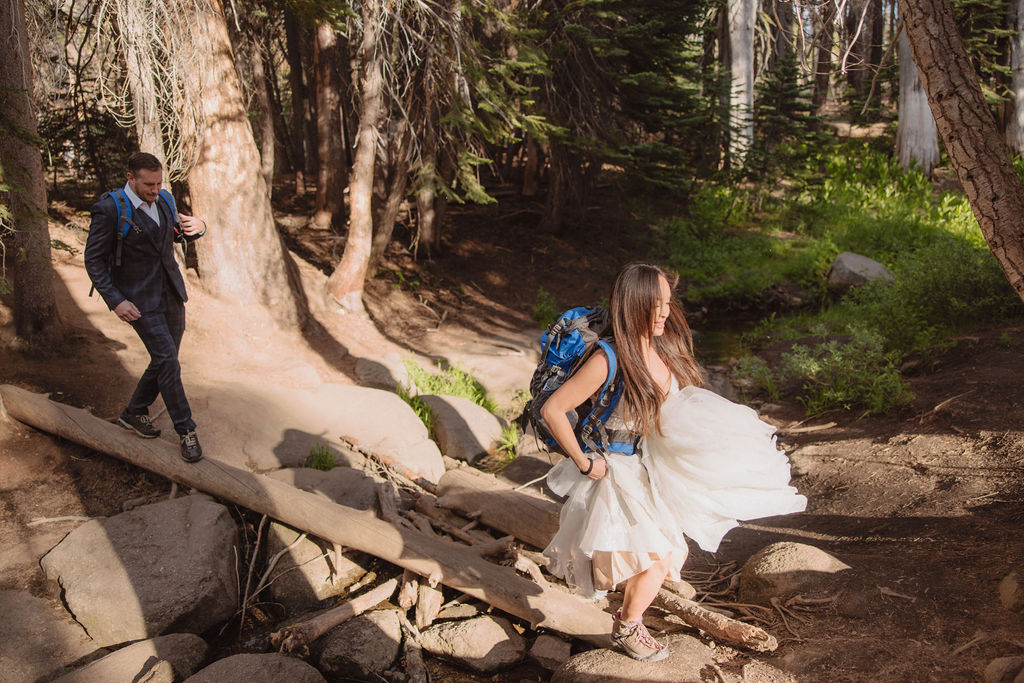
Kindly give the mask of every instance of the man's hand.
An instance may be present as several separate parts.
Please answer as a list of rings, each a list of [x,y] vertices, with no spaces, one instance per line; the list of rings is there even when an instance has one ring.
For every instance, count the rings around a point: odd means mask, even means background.
[[[206,228],[205,221],[195,217],[178,213],[179,221],[183,231],[186,235],[193,236],[199,235],[205,232]]]
[[[113,309],[114,313],[122,320],[126,322],[131,322],[137,320],[141,317],[141,313],[133,303],[128,300],[124,300]]]

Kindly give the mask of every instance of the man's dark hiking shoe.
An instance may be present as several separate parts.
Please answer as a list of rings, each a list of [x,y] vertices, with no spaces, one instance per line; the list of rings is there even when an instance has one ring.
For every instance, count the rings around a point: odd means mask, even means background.
[[[199,461],[202,457],[203,453],[195,431],[192,431],[180,436],[181,452],[182,458],[187,462],[193,463]]]
[[[162,432],[153,426],[148,415],[135,415],[123,412],[118,420],[118,424],[124,428],[133,431],[141,437],[149,439],[158,437]]]

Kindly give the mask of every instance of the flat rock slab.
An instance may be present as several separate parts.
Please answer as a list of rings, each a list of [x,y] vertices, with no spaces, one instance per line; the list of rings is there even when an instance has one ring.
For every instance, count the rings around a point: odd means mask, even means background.
[[[659,662],[639,662],[618,651],[607,649],[596,649],[573,656],[554,673],[551,683],[606,683],[610,681],[643,681],[647,683],[703,683],[710,680],[717,680],[713,667],[715,663],[713,650],[694,637],[683,634],[673,634],[658,639],[670,649],[669,657]]]
[[[39,562],[48,577],[63,586],[66,606],[99,646],[113,645],[150,638],[170,631],[200,633],[232,616],[237,596],[234,550],[237,540],[237,528],[226,507],[200,494],[144,506],[107,519],[92,520],[73,530]]]
[[[392,458],[430,481],[437,481],[444,471],[443,461],[435,443],[430,440],[426,428],[408,405],[394,393],[377,389],[336,384],[324,384],[311,391],[237,383],[222,383],[209,389],[200,437],[209,456],[251,471],[267,472],[285,467],[303,467],[315,447],[328,448],[340,465],[362,465],[362,457],[353,457],[341,438],[350,438],[365,450]]]
[[[113,681],[145,681],[149,683],[171,683],[185,679],[199,670],[208,657],[209,647],[203,639],[193,634],[172,634],[132,644],[57,679],[54,683],[105,683]]]
[[[486,615],[467,620],[439,623],[422,632],[422,648],[435,656],[457,661],[480,673],[490,673],[519,661],[526,652],[526,642],[507,619]]]
[[[377,485],[375,481],[360,470],[340,465],[326,471],[309,468],[286,468],[268,473],[266,476],[289,484],[301,490],[318,494],[336,503],[361,510],[375,511],[377,504]]]
[[[451,458],[471,464],[479,458],[495,454],[500,443],[503,427],[502,421],[486,409],[465,398],[446,395],[424,395],[420,397],[429,406],[434,416],[433,434],[442,453]]]
[[[0,681],[34,681],[47,678],[79,660],[95,653],[98,647],[78,623],[72,620],[59,604],[19,591],[0,591]]]
[[[302,660],[278,654],[239,654],[219,660],[208,666],[189,678],[185,679],[186,683],[326,683],[324,677],[313,667]]]
[[[370,611],[352,618],[328,632],[320,642],[318,662],[319,669],[333,680],[379,680],[380,675],[391,666],[398,654],[402,638],[400,621],[395,609]]]

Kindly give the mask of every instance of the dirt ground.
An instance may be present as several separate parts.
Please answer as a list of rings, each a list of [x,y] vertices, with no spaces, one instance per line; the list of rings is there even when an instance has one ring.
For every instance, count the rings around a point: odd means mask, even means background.
[[[1024,460],[1024,386],[1020,383],[1024,328],[1019,322],[964,337],[909,381],[917,398],[900,416],[879,418],[834,412],[807,420],[799,403],[762,406],[764,417],[780,427],[813,430],[782,433],[780,441],[794,461],[794,485],[810,499],[807,513],[746,524],[730,533],[718,554],[695,553],[686,570],[713,569],[723,576],[767,543],[790,539],[821,547],[849,564],[826,601],[801,611],[759,613],[781,644],[777,652],[760,658],[804,681],[977,681],[992,658],[1024,654],[1024,622],[999,604],[998,582],[1021,564],[1024,542],[1019,530],[1024,512],[1021,471]],[[525,229],[530,213],[506,220],[496,212],[482,220],[459,220],[442,256],[417,265],[408,253],[395,249],[367,290],[366,304],[373,321],[339,320],[325,309],[316,308],[316,322],[305,334],[278,332],[260,311],[241,310],[203,294],[195,278],[190,276],[189,326],[181,354],[186,379],[202,377],[206,383],[246,376],[294,387],[297,380],[284,359],[297,359],[314,368],[321,381],[354,382],[355,359],[363,354],[413,351],[429,356],[448,345],[500,346],[502,339],[535,327],[529,313],[542,284],[562,307],[600,300],[615,269],[630,256],[631,245],[619,245],[613,225],[584,240],[555,236],[527,243]],[[29,523],[44,517],[113,515],[130,499],[166,494],[168,483],[158,476],[8,421],[0,429],[0,589],[26,590],[40,597],[60,598],[39,570],[37,559],[75,525],[71,522]],[[9,300],[0,305],[0,379],[115,418],[147,360],[141,345],[88,290],[79,252],[57,251],[59,309],[73,336],[66,348],[31,357],[14,350]],[[331,235],[304,235],[294,217],[281,215],[281,225],[293,249],[310,262],[302,264],[304,282],[315,287],[334,240]],[[54,208],[53,237],[80,251],[86,219],[67,207]],[[528,668],[485,679],[434,664],[436,680],[541,680],[537,668]]]

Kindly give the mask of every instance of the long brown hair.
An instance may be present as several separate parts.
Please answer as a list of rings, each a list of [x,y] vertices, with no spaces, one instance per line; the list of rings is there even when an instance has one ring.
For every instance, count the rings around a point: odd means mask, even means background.
[[[651,375],[644,360],[640,340],[645,336],[651,339],[653,346],[682,387],[703,384],[703,378],[693,355],[692,336],[681,307],[671,297],[664,335],[652,337],[653,320],[660,292],[659,277],[664,277],[673,293],[678,281],[678,274],[652,264],[634,262],[622,267],[613,284],[609,304],[617,352],[624,379],[623,400],[625,404],[624,418],[642,435],[650,434],[653,430],[661,433],[660,408],[665,396]]]

